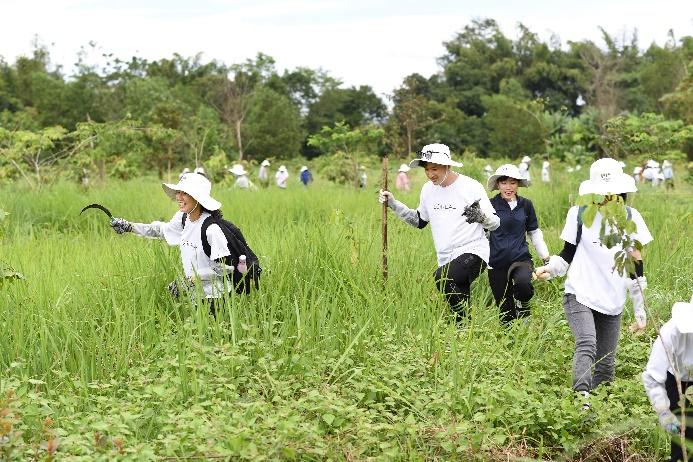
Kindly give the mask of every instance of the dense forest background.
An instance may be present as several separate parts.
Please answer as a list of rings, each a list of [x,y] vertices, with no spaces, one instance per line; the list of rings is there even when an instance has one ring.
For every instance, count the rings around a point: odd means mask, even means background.
[[[129,178],[156,171],[161,176],[184,167],[203,166],[216,173],[235,162],[254,164],[266,158],[288,160],[302,156],[324,166],[352,166],[357,153],[361,160],[385,155],[405,159],[425,143],[440,141],[448,144],[456,155],[514,159],[524,155],[543,156],[573,164],[586,163],[602,154],[637,162],[649,158],[693,161],[693,36],[676,37],[672,31],[666,44],[641,48],[636,35],[619,39],[602,30],[603,44],[587,41],[562,43],[557,36],[545,42],[520,23],[516,41],[505,36],[493,19],[474,20],[443,45],[445,53],[437,59],[441,70],[432,76],[409,74],[385,101],[367,85],[344,88],[338,78],[321,69],[299,68],[277,72],[273,57],[261,53],[243,63],[227,65],[216,61],[202,62],[200,55],[150,61],[136,57],[125,60],[106,54],[94,59],[94,43],[82,48],[71,76],[53,63],[46,47],[36,43],[32,54],[9,63],[0,57],[0,182],[21,178],[33,186],[64,177],[77,178],[84,176]]]

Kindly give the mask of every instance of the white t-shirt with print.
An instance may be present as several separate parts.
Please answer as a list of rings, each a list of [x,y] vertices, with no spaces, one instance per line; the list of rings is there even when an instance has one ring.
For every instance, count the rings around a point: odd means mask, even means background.
[[[488,216],[494,215],[495,211],[489,200],[483,187],[478,181],[460,174],[451,185],[444,187],[438,186],[429,181],[423,186],[420,196],[420,203],[417,210],[422,220],[429,222],[431,227],[432,235],[439,266],[445,265],[457,257],[465,253],[476,254],[487,263],[489,258],[489,243],[481,223],[468,223],[462,214],[465,207],[480,199],[481,210]]]
[[[567,278],[565,282],[565,292],[574,294],[578,302],[594,310],[607,315],[617,315],[621,313],[626,302],[628,275],[623,276],[614,270],[614,255],[622,249],[621,245],[617,245],[610,249],[600,243],[599,234],[602,218],[598,212],[591,227],[583,226],[581,239],[567,273]],[[560,237],[566,242],[575,244],[577,233],[577,219],[579,207],[575,206],[570,208],[567,214],[566,222]],[[630,237],[637,240],[643,245],[648,244],[653,238],[640,213],[635,209],[631,207],[631,217],[636,226],[636,232]]]
[[[205,219],[211,215],[204,211],[196,221],[186,219],[184,229],[182,225],[183,212],[178,211],[169,222],[154,222],[150,224],[133,223],[133,232],[146,237],[164,239],[170,246],[179,245],[181,252],[181,259],[185,276],[189,278],[195,275],[202,283],[202,287],[206,298],[218,298],[225,292],[229,292],[230,288],[223,277],[223,271],[219,270],[220,265],[213,261],[219,258],[230,255],[224,234],[219,225],[211,224],[206,231],[207,239],[210,245],[210,258],[205,254],[202,246],[201,227]]]

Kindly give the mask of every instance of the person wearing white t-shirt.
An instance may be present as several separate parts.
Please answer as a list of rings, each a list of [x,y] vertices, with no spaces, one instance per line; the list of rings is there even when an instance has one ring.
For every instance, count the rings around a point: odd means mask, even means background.
[[[200,288],[202,297],[206,299],[211,313],[215,314],[216,302],[233,288],[224,275],[234,271],[226,238],[219,225],[212,223],[206,228],[206,239],[210,247],[210,256],[203,251],[202,226],[209,216],[221,220],[221,203],[211,197],[211,182],[204,176],[197,173],[188,173],[182,176],[177,184],[162,184],[165,193],[178,203],[179,210],[169,222],[155,221],[149,224],[131,223],[122,218],[111,218],[111,226],[117,234],[131,232],[142,237],[165,240],[170,246],[180,246],[181,258],[186,284],[191,290],[195,285]],[[177,297],[179,288],[173,282],[168,289]]]
[[[462,167],[462,164],[451,159],[449,147],[443,144],[428,144],[422,149],[418,158],[410,162],[411,167],[422,166],[429,181],[423,185],[420,195],[420,202],[417,209],[411,209],[395,199],[390,191],[380,190],[379,201],[388,205],[398,217],[410,225],[421,229],[430,224],[439,267],[433,275],[438,287],[444,294],[458,322],[466,317],[466,310],[470,297],[471,285],[487,265],[489,258],[489,243],[484,230],[495,230],[500,223],[482,185],[476,180],[452,171],[451,167]]]
[[[579,206],[569,208],[561,237],[564,242],[563,251],[558,255],[551,256],[547,264],[534,270],[537,277],[543,280],[567,274],[563,304],[567,319],[575,340],[575,350],[573,358],[573,388],[585,397],[585,409],[589,408],[589,392],[601,384],[613,380],[615,369],[615,355],[620,332],[621,317],[626,301],[626,293],[630,294],[636,321],[631,328],[637,331],[646,328],[646,316],[642,291],[648,285],[643,273],[642,256],[638,250],[630,249],[630,255],[636,259],[635,274],[622,275],[614,270],[614,258],[617,252],[622,250],[620,245],[609,248],[600,242],[601,215],[598,211],[591,227],[580,223],[580,234],[578,230]],[[590,179],[582,182],[579,189],[579,195],[594,194],[605,196],[605,202],[615,200],[637,190],[634,179],[625,173],[617,160],[609,158],[603,158],[594,162],[590,169]],[[629,208],[636,231],[629,237],[645,245],[654,239],[637,209]]]
[[[653,408],[657,414],[661,426],[668,432],[672,434],[670,462],[683,461],[683,452],[680,445],[681,413],[680,396],[677,384],[677,378],[681,385],[681,391],[686,399],[684,409],[686,416],[686,423],[685,438],[689,443],[693,438],[693,431],[690,393],[686,393],[687,389],[693,385],[693,297],[689,303],[679,302],[675,303],[672,308],[672,318],[660,328],[659,335],[653,345],[646,368],[642,375],[643,383],[648,397]]]
[[[530,173],[529,169],[530,167],[531,159],[530,157],[525,155],[521,160],[520,165],[519,163],[518,168],[522,177],[528,181],[531,181]]]

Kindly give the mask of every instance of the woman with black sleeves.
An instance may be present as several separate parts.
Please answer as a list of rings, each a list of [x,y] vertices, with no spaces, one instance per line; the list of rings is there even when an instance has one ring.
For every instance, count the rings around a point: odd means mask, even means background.
[[[530,315],[529,303],[534,294],[532,283],[533,265],[526,238],[528,234],[536,250],[542,260],[548,259],[549,251],[544,241],[542,232],[539,228],[534,206],[530,200],[517,194],[518,188],[529,186],[529,181],[522,176],[517,167],[511,164],[506,164],[499,167],[487,181],[488,190],[499,190],[498,194],[490,200],[500,220],[500,226],[489,233],[490,253],[488,275],[489,281],[494,298],[500,309],[501,319],[504,323]]]

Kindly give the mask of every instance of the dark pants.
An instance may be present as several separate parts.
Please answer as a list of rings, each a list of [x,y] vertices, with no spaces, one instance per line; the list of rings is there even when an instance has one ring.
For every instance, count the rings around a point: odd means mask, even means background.
[[[466,253],[459,256],[450,262],[440,267],[435,271],[434,276],[435,281],[438,288],[445,296],[458,322],[467,317],[467,307],[469,303],[471,292],[471,284],[486,267],[486,263],[478,256],[473,254]]]
[[[506,323],[518,318],[524,317],[530,315],[530,309],[529,302],[534,294],[534,289],[532,283],[532,276],[533,266],[531,261],[525,261],[521,262],[517,262],[512,265],[503,267],[491,268],[488,271],[488,277],[491,289],[495,300],[500,309],[501,316],[501,320]],[[520,307],[516,305],[515,300],[520,301]]]
[[[670,410],[679,418],[681,414],[681,408],[679,404],[679,395],[674,375],[668,372],[665,386],[670,403]],[[671,444],[671,462],[683,461],[683,452],[680,443],[680,435],[672,435]],[[686,398],[685,402],[686,418],[686,427],[685,436],[687,441],[693,440],[693,412],[689,412],[690,401]],[[683,392],[685,393],[687,388],[693,384],[693,382],[681,382]],[[689,459],[692,457],[689,449],[688,453]]]

